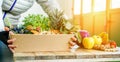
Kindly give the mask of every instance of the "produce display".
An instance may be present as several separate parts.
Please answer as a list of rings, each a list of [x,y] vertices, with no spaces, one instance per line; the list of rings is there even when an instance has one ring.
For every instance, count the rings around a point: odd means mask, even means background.
[[[15,27],[11,27],[10,23],[7,21],[7,18],[5,22],[6,22],[7,26],[9,26],[14,33],[19,34],[70,34],[77,31],[79,28],[77,28],[72,24],[70,20],[66,20],[63,16],[64,14],[62,13],[65,13],[61,10],[54,9],[56,10],[53,11],[48,13],[48,16],[45,16],[40,14],[34,15],[36,14],[30,14],[24,18],[24,19],[22,22],[24,23],[16,27],[15,25]]]
[[[79,30],[76,36],[76,37],[78,40],[76,41],[78,41],[80,46],[81,46],[82,44],[83,48],[89,49],[93,49],[97,50],[106,51],[112,52],[117,51],[117,45],[115,41],[114,40],[110,40],[109,38],[109,34],[106,32],[101,32],[100,34],[96,35],[90,36],[89,32],[86,30],[80,30],[80,32]],[[80,38],[82,40],[79,41]],[[80,37],[78,37],[78,36],[79,36]]]
[[[41,34],[72,34],[70,33],[75,34],[76,40],[75,38],[71,38],[75,41],[78,41],[76,42],[79,46],[83,46],[81,47],[88,49],[92,49],[104,51],[117,51],[116,49],[117,45],[115,41],[114,40],[110,40],[109,38],[109,34],[106,32],[101,32],[100,34],[96,35],[90,36],[89,32],[86,30],[81,30],[75,26],[73,25],[72,24],[69,20],[66,20],[63,16],[63,14],[64,16],[63,11],[59,10],[55,10],[53,11],[48,13],[48,16],[44,16],[39,14],[40,15],[31,14],[26,17],[25,18],[23,21],[24,24],[18,27],[12,27],[8,21],[6,19],[5,23],[6,21],[6,26],[10,26],[8,27],[11,28],[12,31],[17,34],[38,34],[36,35]],[[7,28],[6,29],[7,31]],[[78,31],[79,30],[81,31]]]
[[[23,19],[23,23],[22,25],[16,26],[11,27],[11,30],[15,33],[17,34],[11,35],[10,39],[11,38],[16,38],[15,43],[14,41],[14,45],[15,45],[19,46],[15,49],[15,51],[20,52],[28,52],[49,51],[69,51],[68,44],[67,44],[71,37],[75,36],[74,35],[73,33],[77,31],[80,28],[75,27],[71,22],[73,21],[67,19],[67,20],[65,19],[63,15],[63,11],[55,9],[56,10],[52,10],[52,12],[49,12],[48,16],[46,16],[39,14],[30,14]],[[33,45],[33,47],[30,46]],[[32,47],[32,51],[31,49]]]
[[[18,27],[14,27],[12,30],[16,33],[21,34],[72,34],[70,33],[75,32],[80,28],[75,27],[71,22],[70,20],[66,20],[63,16],[64,14],[62,13],[65,13],[61,10],[54,9],[56,10],[53,11],[48,13],[48,16],[44,16],[39,14],[40,15],[31,14],[26,17],[25,18],[23,21],[24,24]]]

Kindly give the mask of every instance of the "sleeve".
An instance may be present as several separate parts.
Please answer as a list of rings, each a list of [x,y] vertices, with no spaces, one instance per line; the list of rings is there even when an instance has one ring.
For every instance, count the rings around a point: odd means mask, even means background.
[[[1,27],[0,25],[0,31],[4,31],[4,23],[2,19],[2,4],[3,0],[0,0],[0,23]]]
[[[4,21],[9,21],[12,26],[16,26],[20,23],[19,18],[21,17],[21,13],[20,15],[14,15],[11,13],[7,13]],[[4,12],[3,11],[3,13],[4,13]]]
[[[56,0],[36,0],[38,4],[40,4],[45,12],[47,13],[48,11],[49,8],[49,11],[54,11],[52,10],[56,9],[60,10],[60,7]]]
[[[12,24],[12,26],[17,26],[19,24],[19,22],[22,22],[19,19],[20,18],[22,13],[26,12],[28,9],[32,7],[32,5],[34,4],[34,0],[16,0],[16,1],[14,0],[14,1],[10,0],[7,1],[7,0],[4,0],[2,5],[3,15],[6,15],[5,18]],[[7,11],[10,10],[9,12],[7,12],[7,14],[5,14],[5,11]],[[12,8],[12,9],[11,9]],[[11,10],[10,9],[11,9]]]
[[[40,4],[44,11],[48,14],[50,12],[54,11],[55,9],[62,10],[59,4],[56,0],[36,0],[38,4]],[[68,19],[65,13],[64,13],[63,17],[66,19]]]

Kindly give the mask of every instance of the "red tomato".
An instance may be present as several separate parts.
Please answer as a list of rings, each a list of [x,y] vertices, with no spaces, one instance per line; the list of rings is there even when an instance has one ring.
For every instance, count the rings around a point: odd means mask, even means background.
[[[110,47],[115,48],[116,48],[117,45],[115,41],[111,41],[110,43]]]

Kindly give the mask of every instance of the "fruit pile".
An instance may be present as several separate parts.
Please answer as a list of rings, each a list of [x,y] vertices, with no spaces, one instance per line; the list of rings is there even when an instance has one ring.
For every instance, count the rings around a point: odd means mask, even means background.
[[[114,40],[110,40],[109,37],[108,33],[104,32],[101,33],[97,35],[90,36],[89,32],[85,30],[80,30],[77,34],[76,36],[80,44],[81,45],[85,48],[88,49],[92,49],[104,51],[118,51],[116,49],[117,45],[115,41]]]

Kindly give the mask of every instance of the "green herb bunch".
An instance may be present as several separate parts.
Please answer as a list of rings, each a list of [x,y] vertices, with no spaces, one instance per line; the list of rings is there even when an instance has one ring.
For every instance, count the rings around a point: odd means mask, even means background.
[[[27,28],[25,29],[32,30],[36,30],[41,32],[44,31],[48,31],[50,28],[49,21],[49,17],[48,17],[41,15],[30,14],[26,17],[25,18],[23,21],[24,24],[22,25]]]

